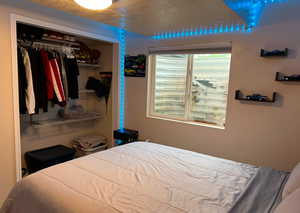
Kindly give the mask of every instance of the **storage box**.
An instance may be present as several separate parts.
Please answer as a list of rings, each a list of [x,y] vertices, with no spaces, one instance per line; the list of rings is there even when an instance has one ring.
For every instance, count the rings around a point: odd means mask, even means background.
[[[50,147],[33,151],[27,152],[25,154],[25,159],[29,173],[33,173],[45,168],[61,163],[74,159],[75,153],[76,152],[72,149],[62,145],[58,145],[56,146]]]

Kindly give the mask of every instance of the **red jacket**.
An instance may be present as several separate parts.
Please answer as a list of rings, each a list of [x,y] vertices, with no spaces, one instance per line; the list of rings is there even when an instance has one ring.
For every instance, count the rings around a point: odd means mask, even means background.
[[[44,66],[44,70],[46,79],[46,84],[48,100],[52,100],[54,97],[54,90],[52,78],[51,73],[52,69],[48,55],[48,54],[45,50],[41,50],[42,61]]]
[[[52,58],[51,60],[50,58],[50,62],[55,78],[55,82],[53,81],[54,90],[57,97],[60,103],[61,102],[65,102],[65,96],[62,82],[59,68],[58,63],[56,58]]]

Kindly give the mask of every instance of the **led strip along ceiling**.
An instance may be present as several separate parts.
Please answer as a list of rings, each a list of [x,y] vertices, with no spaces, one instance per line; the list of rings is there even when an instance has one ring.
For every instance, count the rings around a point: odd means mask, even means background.
[[[288,0],[224,0],[225,4],[231,9],[245,19],[246,24],[239,24],[217,25],[197,28],[195,29],[186,29],[181,31],[171,32],[165,32],[157,33],[151,37],[152,39],[159,40],[163,40],[181,38],[191,37],[195,37],[207,35],[221,34],[228,33],[236,33],[238,32],[243,33],[248,32],[252,32],[257,25],[264,8],[270,4],[286,2]]]

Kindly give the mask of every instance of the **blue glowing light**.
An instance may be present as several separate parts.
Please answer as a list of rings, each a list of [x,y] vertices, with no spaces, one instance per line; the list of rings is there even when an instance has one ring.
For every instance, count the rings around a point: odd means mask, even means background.
[[[158,33],[151,37],[156,40],[170,39],[179,38],[192,37],[196,37],[206,35],[212,35],[228,33],[241,32],[248,32],[247,28],[245,24],[234,24],[230,25],[215,25],[213,28],[212,26],[208,27],[198,28],[190,30],[186,30],[177,32],[168,32]]]
[[[224,0],[225,4],[240,15],[245,18],[246,24],[239,24],[215,25],[214,27],[210,26],[206,27],[202,27],[194,29],[172,32],[165,32],[157,33],[151,37],[152,39],[159,40],[163,40],[180,38],[195,37],[210,35],[230,33],[248,33],[252,32],[254,28],[258,25],[263,9],[268,5],[278,3],[286,2],[288,0]]]
[[[119,29],[119,38],[120,48],[119,52],[120,62],[119,84],[119,128],[124,128],[125,118],[125,78],[124,74],[125,64],[126,44],[126,31],[123,29]]]
[[[243,17],[244,17],[247,24],[248,28],[253,28],[257,26],[262,13],[264,8],[265,8],[269,5],[277,3],[281,3],[289,1],[287,0],[224,0],[225,4],[234,11]]]

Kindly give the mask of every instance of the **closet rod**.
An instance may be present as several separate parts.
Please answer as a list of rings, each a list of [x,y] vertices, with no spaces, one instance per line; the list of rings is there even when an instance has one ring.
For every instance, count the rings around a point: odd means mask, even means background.
[[[62,45],[57,45],[44,42],[40,42],[40,41],[38,42],[34,41],[33,44],[33,46],[46,46],[52,48],[50,47],[55,48],[61,48],[59,49],[65,48],[69,48],[75,50],[79,50],[81,49],[77,47],[73,47]]]
[[[80,48],[78,47],[74,47],[62,44],[63,45],[52,44],[48,42],[38,41],[33,41],[32,44],[32,46],[36,46],[47,47],[54,48],[58,49],[69,48],[73,50],[80,50]],[[18,42],[23,42],[23,41],[18,39]]]

